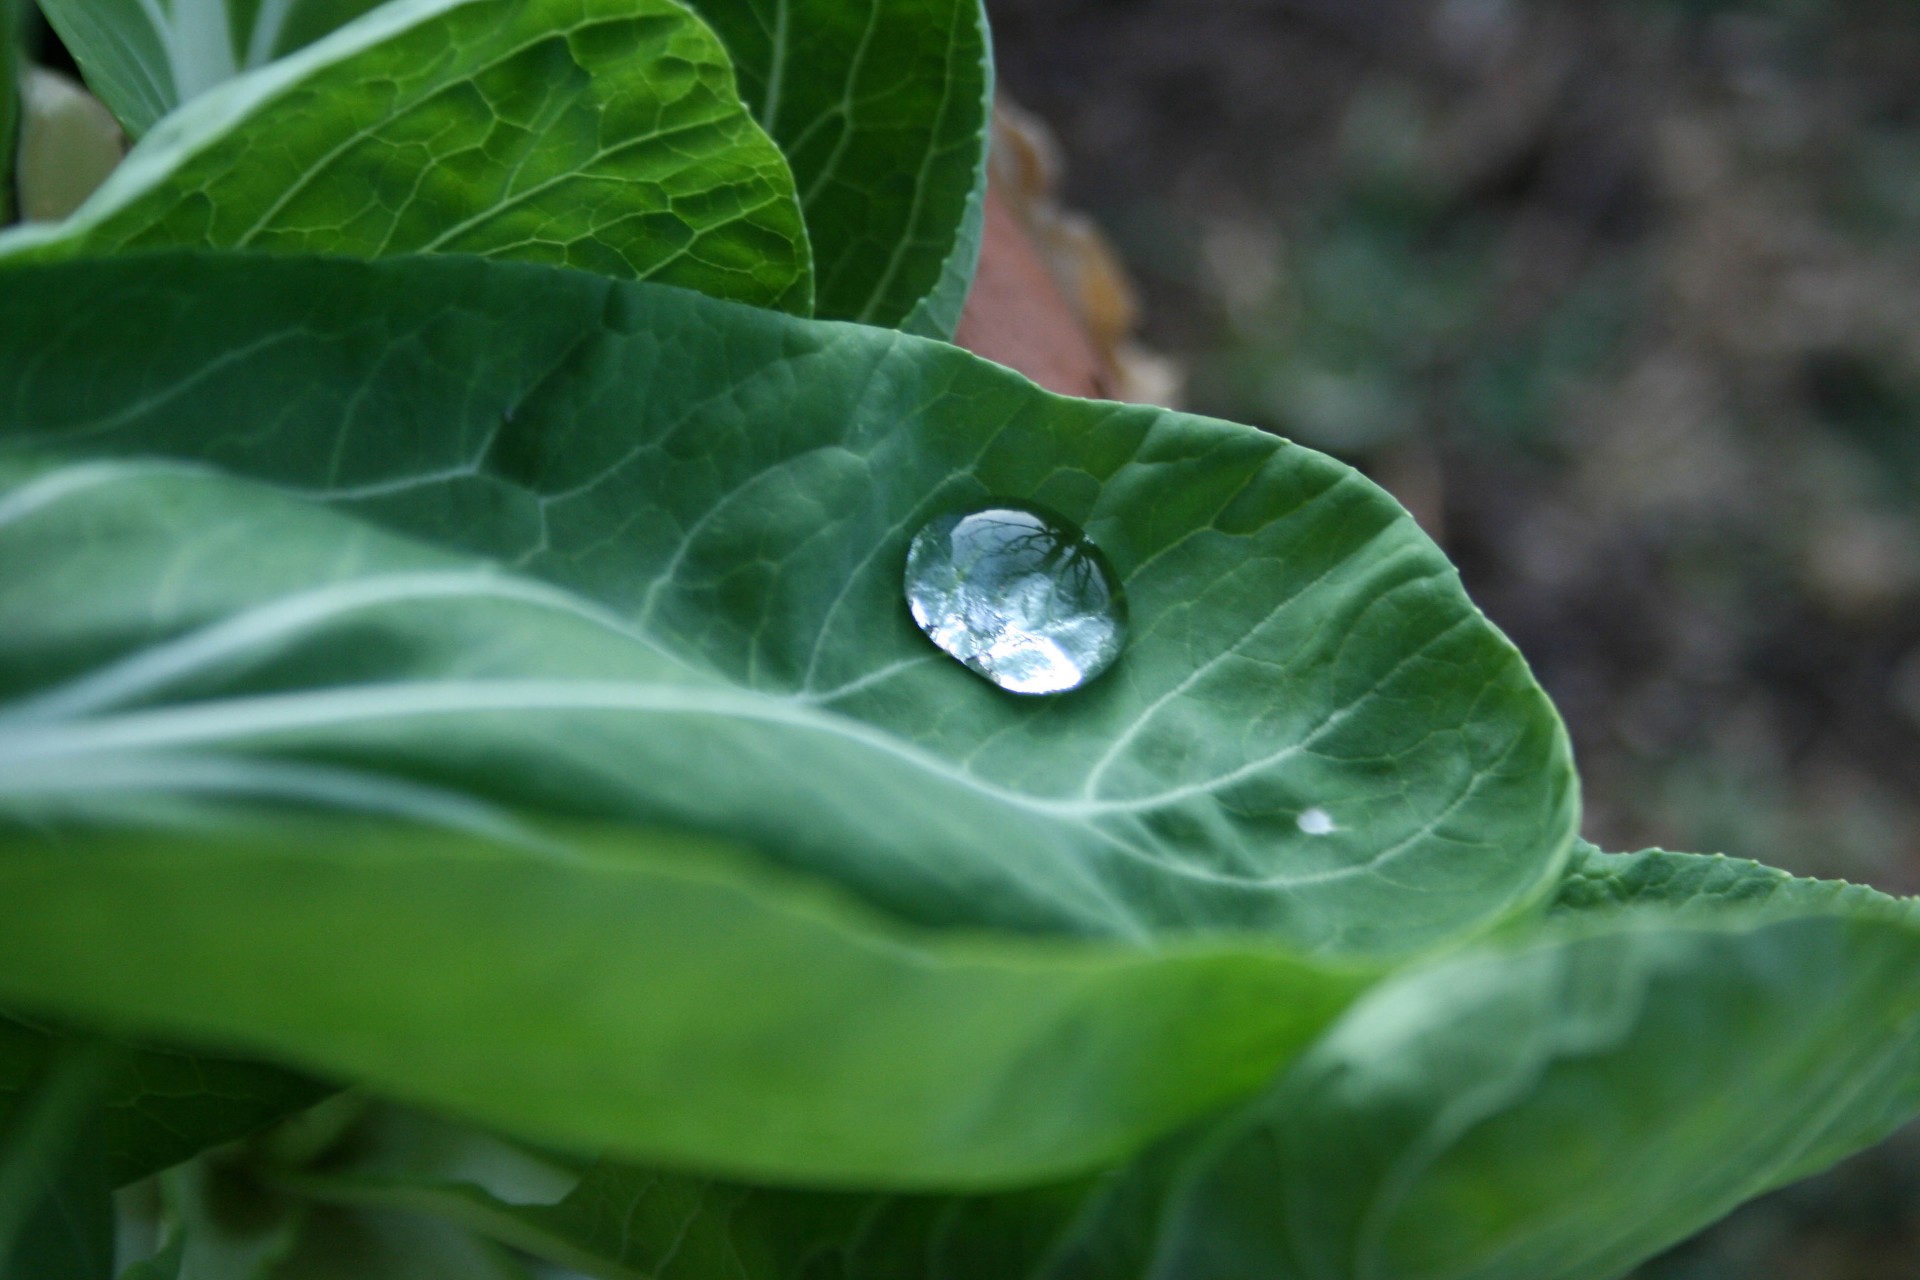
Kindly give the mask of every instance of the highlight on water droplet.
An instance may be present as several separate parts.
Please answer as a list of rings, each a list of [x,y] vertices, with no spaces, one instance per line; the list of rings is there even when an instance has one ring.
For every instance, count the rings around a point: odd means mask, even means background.
[[[913,538],[906,563],[905,594],[915,622],[937,646],[997,686],[1018,694],[1057,694],[1080,687],[1109,668],[1121,653],[1127,634],[1127,605],[1117,576],[1099,549],[1072,522],[1024,502],[998,501],[931,519]]]
[[[1305,810],[1297,816],[1296,823],[1300,831],[1311,836],[1323,836],[1333,833],[1337,828],[1331,815],[1322,808],[1315,807]]]

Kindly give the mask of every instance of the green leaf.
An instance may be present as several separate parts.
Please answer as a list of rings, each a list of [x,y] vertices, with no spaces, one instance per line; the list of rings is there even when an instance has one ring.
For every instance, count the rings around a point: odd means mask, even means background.
[[[1798,915],[1819,912],[1904,915],[1912,912],[1912,904],[1861,886],[1801,878],[1756,862],[1717,855],[1700,855],[1651,850],[1633,854],[1608,854],[1582,842],[1550,907],[1548,916],[1571,925],[1633,921],[1712,923],[1730,914],[1749,919],[1771,914]]]
[[[0,863],[0,993],[21,1005],[104,1026],[187,1037],[285,1057],[539,1140],[767,1178],[891,1185],[981,1186],[1067,1173],[1119,1159],[1163,1132],[1259,1085],[1364,985],[1368,975],[1306,965],[1270,947],[1209,942],[1149,951],[1106,944],[968,938],[900,931],[836,898],[756,872],[719,852],[636,835],[519,848],[406,828],[302,827],[286,820],[175,839],[149,834],[7,839]]]
[[[1857,918],[1920,919],[1920,906],[1910,899],[1895,899],[1860,885],[1800,878],[1756,862],[1717,855],[1698,855],[1651,850],[1633,854],[1608,854],[1583,843],[1549,911],[1550,919],[1577,928],[1644,922],[1715,923],[1731,917],[1746,920],[1842,913]],[[1800,1163],[1777,1177],[1779,1185],[1822,1171],[1846,1156],[1877,1142],[1920,1113],[1920,1069],[1910,1073],[1905,1086],[1884,1091],[1881,1111],[1863,1110],[1842,1115],[1835,1128],[1813,1143]]]
[[[1164,1228],[1134,1256],[1151,1255],[1160,1275],[1273,1280],[1604,1280],[1703,1227],[1742,1201],[1877,1140],[1920,1104],[1920,925],[1910,905],[1796,885],[1757,905],[1739,905],[1707,886],[1725,886],[1726,863],[1664,854],[1657,873],[1644,858],[1612,872],[1625,884],[1652,876],[1676,887],[1670,919],[1652,896],[1625,914],[1602,907],[1599,921],[1567,918],[1527,945],[1470,953],[1375,988],[1256,1104],[1155,1166],[1135,1189]],[[1114,1211],[1083,1235],[1095,1245],[1143,1211],[1139,1202],[1116,1197]],[[1116,1275],[1089,1254],[1065,1276]]]
[[[147,136],[101,189],[66,222],[0,238],[14,255],[47,258],[172,246],[369,256],[448,252],[548,263],[673,284],[760,305],[807,311],[811,294],[806,235],[785,162],[736,98],[728,58],[712,33],[673,0],[528,0],[505,7],[476,0],[395,0],[307,48],[195,98]]]
[[[380,0],[40,0],[40,6],[94,90],[132,135],[139,137],[176,106],[245,72],[294,51],[379,5]]]
[[[78,1041],[48,1042],[23,1091],[0,1110],[0,1275],[36,1280],[105,1280],[113,1274],[113,1215],[99,1126],[99,1093],[110,1059],[102,1047]]]
[[[954,337],[971,290],[984,243],[986,190],[988,171],[983,157],[973,192],[963,212],[951,251],[943,262],[940,275],[933,288],[897,326],[902,331],[919,336],[950,340]]]
[[[106,1176],[110,1186],[120,1187],[185,1160],[206,1149],[242,1138],[271,1122],[316,1103],[329,1091],[326,1086],[271,1066],[117,1045],[100,1084],[101,1126]],[[42,1060],[54,1042],[47,1033],[0,1017],[0,1106],[26,1088],[36,1063]]]
[[[816,265],[819,314],[944,338],[952,336],[980,248],[993,81],[986,15],[978,0],[688,0],[725,42],[752,113],[786,152],[802,197]],[[49,0],[48,11],[94,87],[136,137],[180,103],[274,59],[285,57],[375,7],[375,0]]]
[[[109,1176],[114,1186],[123,1185],[172,1166],[204,1150],[248,1136],[272,1122],[320,1101],[331,1087],[273,1066],[150,1049],[126,1053],[109,1079],[104,1098]]]
[[[13,270],[0,290],[0,448],[199,458],[365,514],[389,528],[519,567],[511,576],[193,480],[105,462],[25,480],[0,528],[0,694],[20,699],[0,731],[0,790],[10,808],[109,805],[161,775],[259,787],[461,821],[482,800],[558,816],[712,832],[915,923],[1134,938],[1255,929],[1285,947],[1332,956],[1404,954],[1490,925],[1552,889],[1578,808],[1561,724],[1514,650],[1467,601],[1448,562],[1389,497],[1344,465],[1250,429],[1155,409],[1064,400],[953,348],[876,329],[799,321],[678,292],[499,264],[439,259],[365,263],[150,257]],[[987,496],[1037,502],[1084,526],[1112,560],[1132,601],[1133,638],[1113,671],[1081,692],[1047,700],[1003,694],[930,647],[900,596],[906,543],[923,520]]]
[[[691,0],[733,53],[743,98],[790,159],[814,249],[817,314],[950,338],[971,282],[982,230],[993,82],[986,16],[978,0]]]

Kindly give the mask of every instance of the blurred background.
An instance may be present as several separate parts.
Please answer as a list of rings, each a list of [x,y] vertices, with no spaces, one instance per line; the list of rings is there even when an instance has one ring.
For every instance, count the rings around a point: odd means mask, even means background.
[[[1894,0],[992,0],[1003,87],[1059,139],[1066,201],[1098,220],[1139,288],[1142,337],[1185,370],[1182,407],[1260,425],[1350,460],[1395,492],[1457,561],[1472,595],[1524,650],[1569,722],[1587,784],[1587,837],[1606,848],[1723,851],[1906,894],[1920,889],[1920,3]],[[1920,1134],[1911,1133],[1819,1180],[1772,1196],[1637,1274],[1647,1280],[1912,1280],[1920,1275]]]

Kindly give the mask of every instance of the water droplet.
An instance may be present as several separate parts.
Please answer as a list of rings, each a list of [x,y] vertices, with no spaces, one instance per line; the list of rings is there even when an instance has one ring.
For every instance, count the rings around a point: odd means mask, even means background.
[[[1326,810],[1317,807],[1304,810],[1296,819],[1298,828],[1304,833],[1311,836],[1324,836],[1332,833],[1337,829],[1333,819]]]
[[[938,647],[1001,688],[1020,694],[1053,694],[1077,688],[1105,671],[1119,655],[1126,639],[1127,607],[1118,579],[1101,552],[1071,522],[1023,503],[997,502],[974,510],[935,517],[914,536],[906,563],[905,594],[916,622]]]

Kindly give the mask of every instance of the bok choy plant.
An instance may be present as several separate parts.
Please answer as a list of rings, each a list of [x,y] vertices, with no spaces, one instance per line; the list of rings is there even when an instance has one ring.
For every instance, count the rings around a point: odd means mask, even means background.
[[[0,235],[0,1273],[12,1280],[623,1277],[653,1280],[1602,1280],[1764,1191],[1826,1167],[1920,1113],[1920,917],[1912,903],[1716,856],[1603,853],[1578,841],[1578,787],[1563,725],[1519,654],[1471,603],[1446,558],[1387,494],[1338,461],[1245,427],[1159,409],[1061,398],[949,344],[980,245],[992,67],[979,0],[39,0],[43,18],[136,145],[73,216]],[[1010,693],[931,644],[902,594],[910,543],[956,511],[1038,511],[1095,548],[1127,627],[1110,671],[1065,693]],[[954,623],[984,643],[1059,644],[1060,559],[995,595],[1010,543],[948,566],[981,607]],[[34,52],[7,22],[0,89]]]

